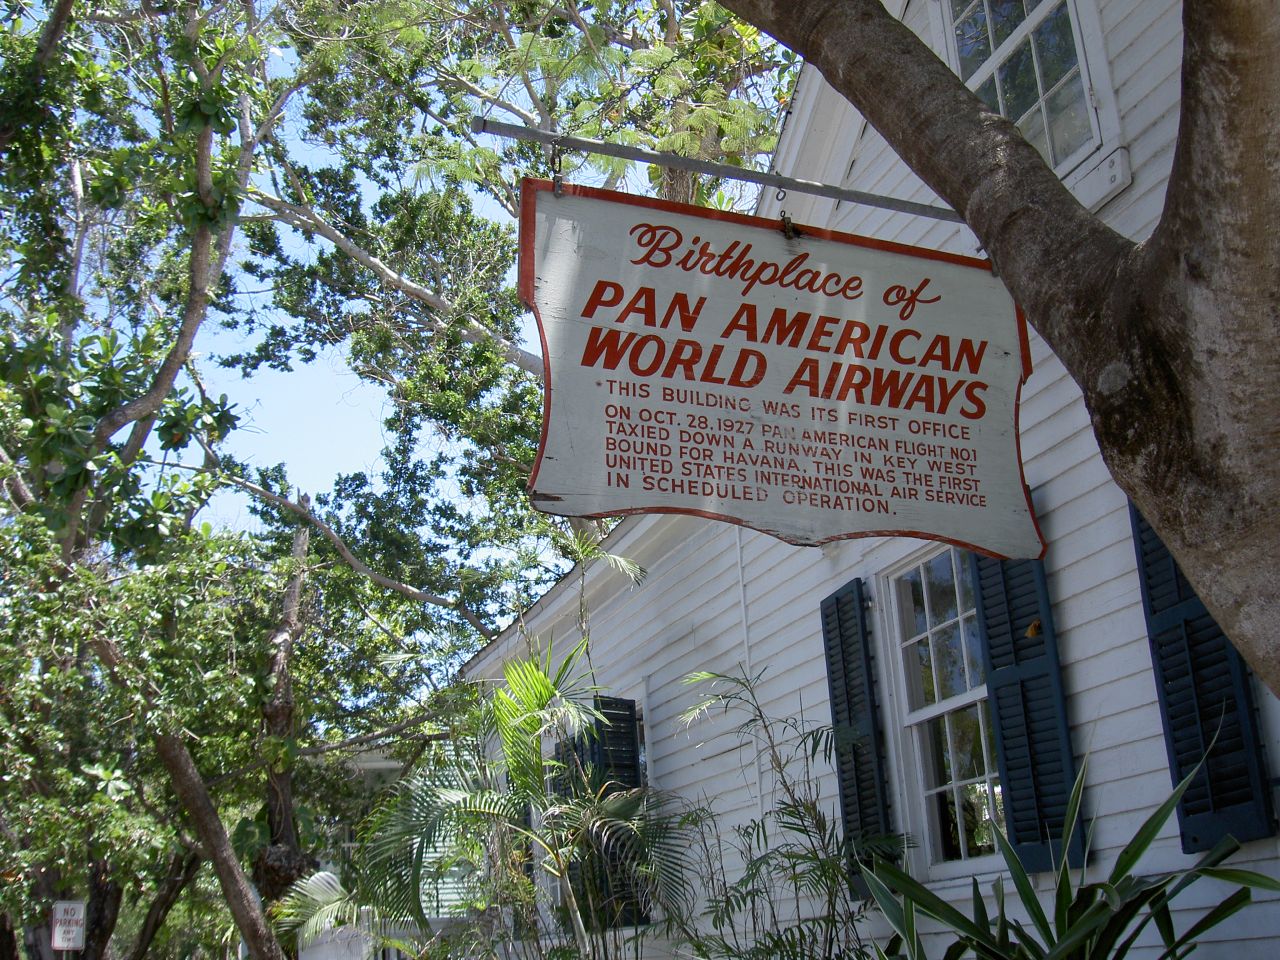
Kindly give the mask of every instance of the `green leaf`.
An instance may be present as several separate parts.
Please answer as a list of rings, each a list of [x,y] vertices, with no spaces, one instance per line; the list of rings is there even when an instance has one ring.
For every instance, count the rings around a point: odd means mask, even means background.
[[[1053,942],[1054,937],[1052,928],[1026,871],[1016,853],[1001,829],[997,826],[994,830],[997,844],[1019,895],[1020,901],[1046,946]]]

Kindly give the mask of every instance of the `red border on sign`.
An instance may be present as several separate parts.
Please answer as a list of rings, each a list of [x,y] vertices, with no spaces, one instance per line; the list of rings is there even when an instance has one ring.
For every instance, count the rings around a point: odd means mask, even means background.
[[[548,346],[542,319],[534,302],[533,241],[537,194],[556,189],[551,181],[526,177],[521,184],[519,231],[518,296],[533,313],[538,327],[542,352],[544,376],[543,420],[538,452],[527,485],[533,493],[546,445],[552,392]],[[845,539],[906,536],[941,542],[1000,559],[1005,557],[972,543],[914,530],[857,531],[826,538],[813,544],[802,543],[780,534],[753,526],[740,518],[691,508],[673,507],[654,507],[615,510],[581,515],[589,519],[655,513],[687,515],[731,523],[763,532],[794,545],[819,545]],[[629,206],[661,210],[681,215],[776,231],[779,224],[774,220],[579,185],[560,184],[561,193]],[[805,237],[841,243],[992,272],[991,261],[798,224],[795,229]],[[1021,456],[1019,423],[1021,390],[1032,371],[1029,337],[1024,312],[1015,305],[1015,324],[1021,350],[1022,369],[1014,399],[1014,441],[1019,474],[1028,512],[1041,545],[1041,558],[1048,549],[1037,518],[1026,481]]]

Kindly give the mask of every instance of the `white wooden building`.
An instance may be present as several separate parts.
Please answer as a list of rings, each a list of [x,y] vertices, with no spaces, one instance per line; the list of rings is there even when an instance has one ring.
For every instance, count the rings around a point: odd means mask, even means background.
[[[1054,852],[1040,842],[1079,763],[1088,757],[1085,809],[1093,822],[1090,877],[1105,875],[1120,848],[1181,777],[1222,723],[1207,782],[1192,791],[1143,864],[1151,872],[1184,866],[1228,829],[1247,841],[1233,862],[1280,875],[1274,804],[1280,761],[1280,703],[1247,675],[1154,538],[1135,537],[1136,519],[1099,456],[1079,391],[1044,344],[1032,336],[1034,372],[1023,390],[1020,423],[1026,478],[1048,547],[1041,581],[1033,562],[972,564],[970,556],[950,546],[908,538],[846,540],[820,548],[799,548],[735,525],[685,516],[628,517],[608,538],[607,549],[643,564],[648,576],[636,587],[600,563],[585,573],[597,681],[641,711],[648,781],[694,800],[710,799],[726,822],[758,813],[770,802],[768,777],[751,750],[730,734],[734,721],[714,716],[687,730],[678,717],[697,697],[680,679],[695,670],[765,672],[761,690],[770,712],[853,726],[861,736],[828,777],[833,810],[842,799],[845,825],[908,832],[919,844],[907,856],[911,872],[967,911],[971,875],[986,887],[1003,866],[981,824],[999,817],[1026,854],[1046,864]],[[1177,0],[1024,0],[889,0],[889,5],[978,91],[1017,119],[1084,203],[1129,237],[1145,237],[1159,217],[1177,129],[1181,27]],[[849,105],[806,68],[775,160],[779,172],[903,199],[938,202]],[[952,224],[769,189],[757,212],[772,219],[784,209],[797,223],[967,255],[980,250],[970,231]],[[524,614],[524,633],[511,629],[466,666],[470,678],[492,676],[532,638],[567,651],[574,638],[580,591],[574,575]],[[1255,894],[1256,903],[1212,934],[1201,955],[1260,959],[1280,955],[1280,902]],[[1224,892],[1203,883],[1178,902],[1180,928]]]

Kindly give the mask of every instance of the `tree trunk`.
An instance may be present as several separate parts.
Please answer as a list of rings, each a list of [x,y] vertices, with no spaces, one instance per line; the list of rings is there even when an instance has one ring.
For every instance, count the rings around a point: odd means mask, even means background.
[[[0,914],[0,960],[22,960],[16,930],[7,914]]]
[[[314,870],[318,863],[301,850],[297,834],[292,791],[292,759],[286,758],[270,765],[267,770],[266,801],[270,841],[259,853],[254,864],[255,878],[260,894],[267,903],[277,901],[292,884]],[[295,532],[292,547],[292,560],[295,566],[285,592],[281,622],[270,640],[270,675],[272,679],[271,695],[263,707],[263,728],[266,736],[279,743],[290,741],[295,734],[295,705],[291,675],[291,660],[294,644],[302,629],[300,603],[309,543],[309,526],[300,523]],[[309,500],[305,495],[300,499],[304,508],[310,510]]]
[[[134,944],[125,960],[143,960],[156,935],[163,926],[167,916],[186,888],[196,876],[203,861],[202,857],[194,851],[180,852],[173,855],[166,875],[150,905]]]
[[[1248,0],[1185,2],[1181,127],[1164,212],[1151,238],[1140,245],[1118,235],[1081,206],[1009,121],[993,114],[913,33],[872,0],[724,0],[725,5],[802,55],[878,130],[909,167],[966,218],[1016,300],[1080,387],[1105,461],[1118,485],[1133,499],[1177,559],[1205,604],[1260,678],[1280,696],[1280,602],[1270,574],[1280,560],[1280,457],[1280,351],[1280,181],[1275,162],[1280,149],[1280,22],[1271,10]]]
[[[123,891],[122,886],[111,878],[109,862],[101,859],[94,862],[90,870],[89,895],[86,906],[84,948],[78,960],[104,960],[110,939],[116,927]]]

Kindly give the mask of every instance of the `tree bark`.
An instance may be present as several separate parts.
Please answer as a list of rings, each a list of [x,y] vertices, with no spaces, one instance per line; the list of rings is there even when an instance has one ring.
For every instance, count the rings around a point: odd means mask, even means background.
[[[1280,145],[1280,26],[1272,12],[1248,0],[1185,3],[1183,91],[1178,143],[1163,215],[1151,238],[1140,244],[1121,237],[1082,207],[1009,121],[991,112],[914,34],[872,0],[723,0],[726,6],[804,56],[883,136],[909,167],[961,214],[989,253],[1003,281],[1082,391],[1104,459],[1118,485],[1132,498],[1176,557],[1201,598],[1259,677],[1280,695],[1280,603],[1270,575],[1280,558],[1280,459],[1274,454],[1280,435],[1280,259]]]
[[[196,876],[203,861],[200,855],[194,851],[174,853],[170,862],[169,869],[149,907],[133,946],[125,960],[143,960],[172,908],[176,904],[182,893]]]
[[[99,859],[92,864],[89,881],[89,896],[86,904],[84,948],[79,960],[104,960],[109,943],[116,926],[124,888],[111,877],[109,862]]]
[[[260,851],[254,863],[255,878],[261,896],[268,903],[278,900],[293,883],[315,869],[316,861],[301,850],[296,828],[292,790],[292,760],[287,759],[269,764],[266,780],[266,804],[270,837],[269,844]],[[280,625],[271,638],[269,672],[272,679],[272,693],[263,706],[263,730],[266,736],[280,742],[291,740],[295,732],[295,707],[291,671],[293,647],[302,629],[300,610],[310,529],[306,524],[299,524],[295,531],[292,546],[292,560],[295,566],[285,592]],[[304,509],[310,510],[310,499],[304,495],[300,501]]]

